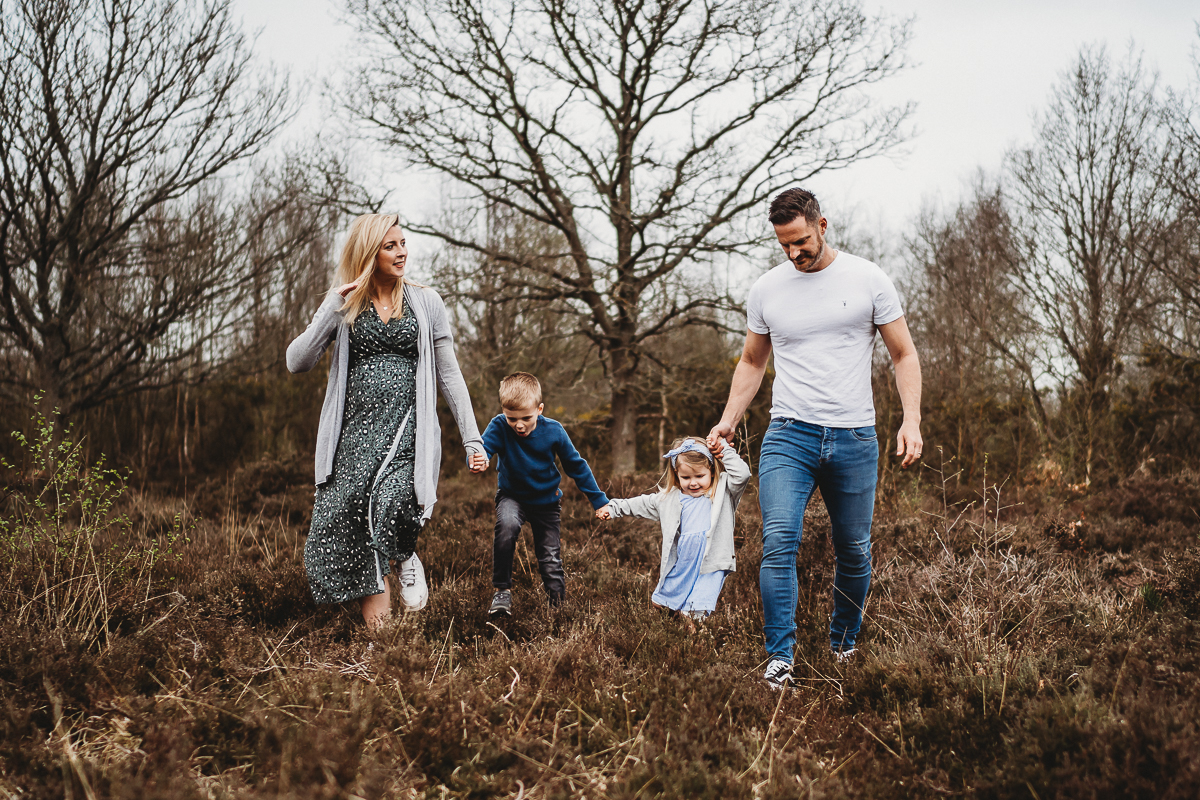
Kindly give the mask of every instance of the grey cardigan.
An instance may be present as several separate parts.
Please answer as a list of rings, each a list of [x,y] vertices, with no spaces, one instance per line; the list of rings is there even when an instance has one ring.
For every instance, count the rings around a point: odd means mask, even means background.
[[[734,571],[736,567],[734,551],[734,530],[737,506],[750,478],[750,469],[730,445],[723,443],[723,471],[712,499],[712,514],[706,541],[706,548],[700,571],[702,574],[722,570]],[[609,511],[614,518],[621,516],[636,516],[659,521],[662,537],[659,586],[677,559],[677,543],[682,513],[681,492],[674,488],[629,499],[612,499]]]
[[[485,452],[467,389],[454,352],[452,335],[443,300],[433,289],[404,284],[404,302],[412,308],[419,326],[416,384],[416,461],[414,473],[414,488],[417,501],[423,508],[422,522],[429,518],[436,502],[436,490],[441,460],[441,433],[436,410],[437,391],[439,387],[458,426],[468,456]],[[322,485],[331,474],[343,420],[349,368],[349,327],[340,308],[345,299],[331,290],[304,332],[291,342],[286,353],[287,367],[293,374],[314,369],[329,344],[334,344],[326,392],[319,423],[315,457],[315,482]]]

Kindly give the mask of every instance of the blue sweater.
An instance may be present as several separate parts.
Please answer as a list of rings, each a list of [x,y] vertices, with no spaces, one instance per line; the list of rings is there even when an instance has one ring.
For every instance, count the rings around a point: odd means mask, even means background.
[[[561,460],[564,471],[597,509],[609,504],[609,498],[600,490],[586,461],[581,457],[562,425],[554,420],[539,416],[535,429],[526,437],[518,436],[501,413],[491,420],[482,437],[487,457],[498,455],[498,489],[519,501],[533,505],[543,505],[557,502],[562,493],[559,489],[560,475],[554,459],[556,455]]]

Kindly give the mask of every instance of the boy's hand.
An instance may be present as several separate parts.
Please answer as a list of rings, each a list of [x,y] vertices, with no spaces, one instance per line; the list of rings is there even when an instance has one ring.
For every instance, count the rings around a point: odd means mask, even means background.
[[[604,520],[611,520],[611,512],[610,505],[606,505],[596,510],[595,514],[597,519]]]
[[[472,473],[480,473],[487,470],[489,463],[489,459],[483,453],[473,453],[469,458],[469,468]]]

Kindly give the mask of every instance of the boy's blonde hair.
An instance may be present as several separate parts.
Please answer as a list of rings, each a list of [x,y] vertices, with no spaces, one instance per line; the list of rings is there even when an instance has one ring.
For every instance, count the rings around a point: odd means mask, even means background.
[[[713,474],[710,486],[706,494],[710,498],[715,495],[718,481],[723,471],[722,461],[714,456],[710,460],[703,453],[691,451],[679,454],[676,458],[677,462],[681,461],[693,466],[707,466]],[[680,489],[680,483],[677,472],[677,466],[672,464],[670,459],[666,459],[666,469],[660,481],[660,489],[663,493],[674,489]],[[692,436],[677,438],[671,445],[669,449],[673,450],[681,446],[686,441],[691,439],[707,449],[704,438]]]
[[[540,383],[536,377],[526,372],[517,372],[507,376],[501,380],[499,387],[499,397],[502,408],[507,409],[523,409],[537,406],[542,403],[542,393]]]

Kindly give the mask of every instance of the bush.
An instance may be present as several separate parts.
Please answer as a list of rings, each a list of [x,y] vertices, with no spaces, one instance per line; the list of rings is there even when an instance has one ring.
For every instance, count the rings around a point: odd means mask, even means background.
[[[181,532],[180,523],[162,537],[144,541],[135,536],[129,520],[115,509],[124,489],[124,479],[117,471],[105,467],[103,458],[90,467],[85,464],[81,444],[66,438],[71,434],[40,413],[34,415],[34,436],[13,432],[26,462],[19,466],[0,458],[8,490],[0,524],[0,565],[7,573],[6,587],[0,598],[0,611],[15,615],[17,622],[46,630],[66,630],[92,644],[108,634],[115,624],[135,616],[150,596],[154,566],[163,555],[170,553]]]

